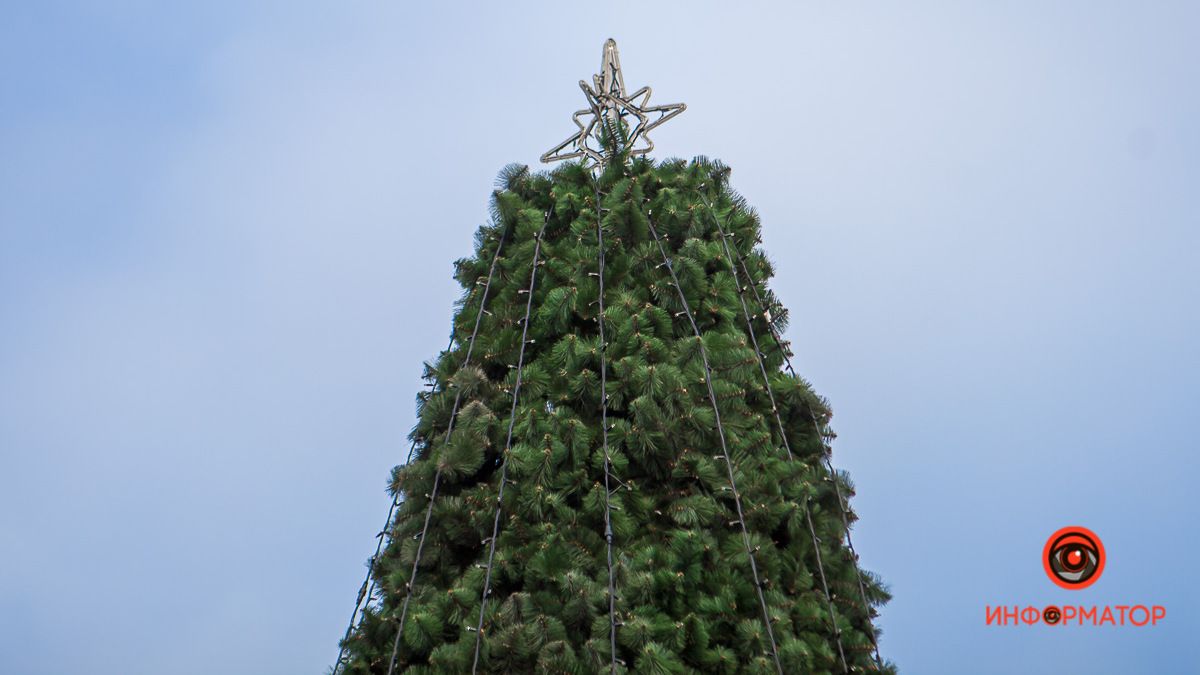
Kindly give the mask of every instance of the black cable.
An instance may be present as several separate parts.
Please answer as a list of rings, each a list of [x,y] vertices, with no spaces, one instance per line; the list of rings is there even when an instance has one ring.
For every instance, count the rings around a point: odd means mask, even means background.
[[[405,596],[389,663],[388,675],[394,674],[398,649],[406,621],[408,610],[412,596],[435,501],[439,490],[442,471],[439,466],[435,474],[433,487],[429,495],[429,500],[409,580],[405,585]],[[501,232],[483,289],[478,312],[468,344],[467,352],[461,365],[460,369],[470,364],[477,336],[486,307],[490,287],[505,238],[505,229],[501,227]],[[461,387],[456,393],[443,443],[450,441],[457,415],[461,402],[462,392]]]
[[[659,237],[649,213],[646,213],[647,222],[676,289],[686,315],[696,337],[705,372],[705,379],[709,398],[713,408],[717,430],[719,435],[731,489],[734,499],[744,544],[750,564],[753,580],[760,604],[774,662],[779,673],[783,673],[762,583],[759,576],[747,526],[745,522],[740,495],[737,488],[732,461],[729,452],[712,381],[711,370],[703,344],[700,330],[693,316],[673,266]]]
[[[353,612],[343,639],[340,644],[338,656],[330,675],[338,675],[339,671],[345,666],[346,650],[347,643],[353,630],[360,609],[366,610],[363,604],[364,598],[368,599],[372,597],[378,581],[374,573],[395,511],[403,501],[401,491],[396,491],[388,511],[384,526],[376,536],[378,540],[376,550],[369,560],[367,573],[357,597]],[[413,439],[405,461],[406,465],[411,462],[417,445],[417,440]],[[448,344],[443,352],[448,352],[453,346],[456,335],[456,331],[452,328]]]
[[[491,536],[489,540],[489,553],[481,599],[479,618],[477,625],[472,673],[476,673],[478,668],[483,630],[483,622],[487,598],[490,593],[490,585],[500,518],[502,511],[504,488],[507,480],[508,456],[511,450],[511,444],[519,395],[522,379],[523,366],[541,246],[543,234],[553,209],[547,211],[541,228],[535,237],[535,245],[525,315],[522,328],[522,334],[512,398],[512,403],[504,451],[502,457],[496,509]]]
[[[356,620],[364,599],[373,592],[374,584],[374,570],[381,553],[387,532],[390,527],[393,515],[399,503],[399,491],[391,502],[384,526],[377,535],[378,542],[376,550],[369,560],[367,573],[358,593],[353,612],[343,639],[340,644],[339,652],[332,671],[331,675],[336,675],[344,665],[343,661],[346,655],[346,646],[355,625]],[[416,441],[414,440],[411,447],[415,447]]]
[[[611,519],[611,458],[609,453],[607,411],[607,346],[604,329],[604,280],[605,256],[600,202],[601,198],[598,183],[594,180],[597,227],[598,255],[598,319],[600,346],[600,355],[602,430],[602,444],[605,462],[605,479],[604,483],[605,495],[605,534],[607,553],[609,610],[610,620],[610,670],[613,675],[617,674],[616,639],[616,630],[617,624],[615,610],[616,592],[613,559],[613,543],[614,537]]]
[[[738,273],[729,247],[724,229],[709,203],[701,195],[701,200],[706,204],[721,237],[721,242],[736,286],[746,325],[769,399],[774,419],[789,461],[793,461],[794,457],[779,412],[754,329],[742,286],[738,279]],[[841,632],[838,626],[837,613],[832,600],[819,548],[820,540],[816,533],[811,516],[807,497],[804,503],[805,515],[813,546],[821,582],[840,659],[844,672],[850,673],[841,639]]]
[[[825,464],[835,491],[845,533],[845,541],[854,561],[854,568],[868,628],[867,634],[873,646],[876,665],[882,671],[882,661],[870,618],[870,607],[858,563],[859,557],[854,548],[850,532],[850,527],[846,510],[848,506],[842,496],[835,471],[830,459],[831,449],[826,441],[826,435],[814,410],[810,408],[809,413],[819,440],[822,446]],[[735,246],[733,250],[749,287],[762,311],[769,334],[776,343],[784,359],[787,371],[794,378],[798,378],[785,344],[770,318],[769,310],[762,298],[745,262],[744,258]],[[708,210],[720,229],[720,223],[710,202],[705,201]],[[735,281],[740,296],[744,289],[737,281],[735,269]],[[763,355],[755,342],[755,347],[758,352],[761,366]],[[721,235],[724,243],[725,235],[722,230]],[[726,243],[726,254],[730,252]]]

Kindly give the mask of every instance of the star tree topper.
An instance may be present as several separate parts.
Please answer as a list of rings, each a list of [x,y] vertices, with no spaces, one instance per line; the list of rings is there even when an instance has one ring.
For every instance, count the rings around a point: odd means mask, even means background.
[[[606,127],[612,132],[621,128],[623,122],[629,133],[621,148],[631,155],[643,155],[655,148],[648,132],[684,111],[687,105],[680,103],[649,106],[648,102],[651,94],[650,86],[644,86],[630,95],[626,95],[616,42],[610,38],[605,42],[600,73],[593,76],[594,90],[586,81],[580,80],[579,85],[588,101],[589,108],[577,111],[573,115],[573,121],[580,130],[541,156],[541,161],[545,163],[581,157],[603,165],[609,153],[601,141],[601,130]],[[580,121],[587,115],[588,121]]]

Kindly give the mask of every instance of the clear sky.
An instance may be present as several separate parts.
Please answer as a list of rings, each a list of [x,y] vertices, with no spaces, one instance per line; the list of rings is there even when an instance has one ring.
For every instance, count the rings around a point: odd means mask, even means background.
[[[907,673],[1199,673],[1196,486],[1200,375],[1200,48],[1197,4],[1084,2],[804,3],[493,3],[473,9],[446,3],[168,3],[164,2],[9,3],[0,22],[0,672],[13,675],[320,674],[331,663],[387,505],[385,477],[404,454],[422,363],[445,345],[454,298],[451,261],[469,252],[497,171],[511,161],[531,163],[573,129],[568,116],[584,102],[575,82],[596,71],[604,38],[617,38],[628,85],[652,84],[656,101],[686,101],[689,110],[657,131],[658,157],[712,155],[733,166],[733,183],[760,212],[800,369],[836,409],[835,464],[850,471],[858,487],[856,541],[864,563],[890,582],[896,599],[882,611],[883,652]],[[985,627],[986,604],[1165,604],[1169,617],[1155,628]],[[1038,557],[1049,533],[1071,523],[1093,528],[1110,554],[1104,577],[1087,591],[1060,591],[1045,578]]]

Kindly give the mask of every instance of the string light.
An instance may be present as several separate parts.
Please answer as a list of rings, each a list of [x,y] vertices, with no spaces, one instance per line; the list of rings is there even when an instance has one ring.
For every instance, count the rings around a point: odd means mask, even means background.
[[[751,341],[758,356],[758,361],[772,406],[772,411],[790,461],[793,457],[765,367],[763,352],[759,346],[744,293],[746,286],[751,289],[766,321],[768,330],[784,357],[787,369],[792,377],[797,377],[786,349],[772,321],[771,314],[762,299],[740,252],[733,248],[746,280],[745,286],[738,284],[738,292]],[[845,540],[850,553],[855,562],[854,569],[859,588],[868,627],[867,634],[873,646],[876,665],[882,670],[882,661],[873,629],[870,624],[870,609],[860,571],[857,562],[859,558],[852,544],[846,510],[837,481],[832,478],[834,471],[830,458],[831,448],[827,445],[816,413],[809,407],[810,416],[822,448],[829,474],[822,479],[833,483],[845,531]],[[809,530],[814,542],[814,549],[844,670],[849,671],[841,642],[841,631],[837,625],[836,613],[832,605],[835,594],[830,594],[818,545],[822,540],[815,534],[807,499],[804,508]],[[734,263],[734,256],[728,243],[725,231],[710,202],[701,196],[720,234],[726,259],[737,283],[738,270]],[[762,241],[756,235],[755,242]]]
[[[612,675],[617,674],[616,641],[616,586],[613,559],[613,538],[611,497],[613,492],[610,481],[612,474],[612,465],[608,442],[608,404],[607,381],[607,359],[604,353],[607,349],[604,323],[600,318],[604,313],[604,285],[605,257],[602,221],[597,216],[597,245],[598,315],[597,322],[599,331],[600,349],[602,447],[604,456],[605,520],[605,532],[608,579],[609,613],[610,621],[610,671]],[[597,205],[601,203],[599,184],[594,177],[593,184]]]
[[[410,576],[405,585],[405,595],[389,662],[388,675],[392,675],[395,669],[399,647],[415,585],[431,519],[442,476],[442,467],[439,465],[435,473],[433,486],[430,495]],[[502,229],[482,292],[480,307],[468,343],[467,352],[460,366],[460,370],[470,364],[491,286],[507,233]],[[462,390],[458,389],[455,397],[443,442],[448,443],[451,439],[462,398]]]
[[[712,455],[713,460],[725,460],[730,485],[719,488],[721,492],[731,493],[738,518],[727,522],[730,527],[740,527],[750,564],[751,572],[763,615],[763,624],[770,642],[771,653],[778,671],[783,673],[771,623],[781,620],[771,615],[764,592],[770,583],[766,576],[760,577],[755,555],[761,552],[759,546],[752,546],[745,513],[735,479],[732,460],[727,449],[727,439],[717,401],[746,395],[746,388],[717,396],[712,377],[713,371],[723,372],[749,365],[750,361],[757,362],[770,403],[773,418],[789,461],[795,461],[768,374],[765,362],[768,357],[759,344],[753,323],[760,316],[766,321],[768,331],[782,353],[789,375],[797,377],[792,365],[786,342],[782,340],[776,329],[772,315],[750,274],[750,268],[741,253],[735,247],[731,248],[727,240],[731,238],[737,241],[739,237],[727,235],[711,203],[702,196],[701,200],[719,230],[725,259],[734,277],[734,286],[737,290],[751,345],[747,346],[745,336],[735,342],[741,346],[754,351],[754,358],[746,358],[733,365],[720,365],[723,361],[715,367],[709,362],[704,340],[676,273],[677,263],[689,262],[672,260],[668,255],[663,243],[669,239],[666,232],[660,235],[646,212],[648,226],[663,260],[659,263],[653,269],[667,269],[683,310],[673,314],[674,318],[685,317],[693,330],[704,369],[704,376],[697,379],[706,385],[709,399],[712,405],[723,454]],[[604,296],[604,279],[605,255],[602,223],[598,215],[605,210],[597,207],[596,233],[598,246],[597,261],[598,272],[586,272],[587,276],[596,277],[599,285],[599,298],[588,305],[599,305],[597,320],[599,327],[599,347],[590,348],[591,355],[600,354],[600,395],[605,477],[605,519],[604,536],[606,541],[609,581],[608,585],[610,625],[611,670],[615,675],[618,663],[625,664],[617,658],[616,641],[616,628],[624,623],[618,619],[615,603],[617,599],[614,560],[614,536],[612,512],[622,510],[611,502],[611,497],[622,487],[633,491],[633,486],[621,482],[612,473],[612,460],[608,445],[608,430],[617,428],[617,424],[610,424],[608,418],[609,395],[607,391],[607,361],[605,354],[609,346],[606,340],[603,317],[605,309]],[[509,484],[516,486],[517,481],[506,478],[508,463],[505,458],[510,457],[515,418],[525,362],[525,344],[535,344],[535,339],[527,339],[538,267],[545,266],[546,260],[540,259],[543,236],[553,209],[545,212],[545,219],[535,238],[533,261],[528,288],[518,289],[517,295],[526,295],[527,305],[524,317],[516,320],[508,319],[502,322],[509,325],[519,323],[523,327],[517,364],[507,364],[508,369],[515,370],[515,384],[510,388],[501,388],[512,395],[512,407],[505,450],[496,464],[502,469],[496,502],[492,536],[480,541],[489,548],[487,564],[476,564],[475,568],[487,570],[481,594],[478,626],[465,626],[467,631],[476,633],[473,672],[477,672],[480,660],[486,603],[494,590],[489,583],[493,572],[499,526],[503,508],[504,485]],[[412,538],[419,541],[410,579],[403,584],[406,590],[388,671],[391,675],[396,668],[399,643],[402,637],[410,601],[414,592],[422,551],[429,531],[434,503],[439,494],[442,472],[440,466],[433,478],[433,490],[423,495],[429,500],[421,532]],[[360,606],[366,611],[363,601],[370,605],[377,582],[374,578],[375,567],[381,558],[383,543],[396,511],[403,500],[401,493],[397,490],[385,524],[385,530],[380,532],[376,554],[369,559],[367,577],[359,590],[354,612],[332,673],[338,675],[350,664],[346,650]],[[814,552],[832,626],[831,630],[836,640],[843,670],[847,673],[861,668],[848,665],[842,641],[842,630],[838,623],[834,601],[846,605],[847,599],[831,591],[824,566],[820,547],[823,542],[816,532],[808,499],[803,504],[806,525],[814,544]],[[858,556],[850,539],[847,505],[841,493],[839,481],[832,477],[835,473],[829,458],[830,445],[826,438],[833,438],[823,430],[822,419],[812,405],[807,410],[817,434],[829,473],[820,480],[833,484],[845,530],[845,541],[852,559],[857,562]],[[499,240],[486,280],[481,276],[473,286],[483,288],[479,309],[461,368],[467,366],[470,362],[483,315],[493,315],[485,306],[506,233],[501,230]],[[867,634],[874,649],[875,662],[882,670],[882,662],[871,622],[871,612],[861,571],[855,563],[854,568],[866,618]],[[460,390],[455,398],[443,442],[449,442],[459,411],[462,393]],[[747,287],[753,293],[754,299],[762,308],[761,314],[752,312],[746,297]],[[415,438],[409,452],[410,462],[419,442],[431,447],[430,442]],[[713,304],[701,303],[699,310],[708,309],[715,315],[720,312]],[[757,511],[768,508],[763,505],[751,505],[749,511],[753,519]],[[623,296],[619,304],[623,307],[637,301]],[[600,186],[594,182],[597,206],[601,200]],[[634,314],[635,336],[640,337],[641,333],[636,327],[639,316]],[[848,582],[840,582],[843,593],[854,594],[847,590]],[[746,279],[746,284],[740,283],[738,265]],[[850,646],[850,651],[857,652],[870,648]],[[444,388],[456,388],[455,383],[449,381]],[[455,344],[453,332],[447,350]],[[427,383],[426,387],[437,388],[436,383]],[[650,290],[658,291],[655,284],[649,284]],[[630,428],[635,433],[639,433],[636,425]],[[746,410],[740,410],[743,416],[750,415]],[[687,393],[686,387],[675,390]],[[515,516],[510,515],[508,521],[515,521]],[[653,307],[652,303],[645,303],[646,308]],[[649,349],[651,344],[647,341],[644,346]],[[765,436],[770,437],[770,431],[764,431]],[[750,390],[756,393],[760,391],[755,387]],[[710,548],[707,544],[703,547],[707,552]],[[691,205],[690,211],[700,205]],[[537,491],[543,490],[539,484]],[[690,530],[688,536],[694,536]]]
[[[512,447],[512,437],[516,419],[516,414],[522,380],[525,352],[525,347],[527,343],[529,320],[531,313],[539,259],[541,251],[542,236],[550,219],[552,210],[545,213],[545,217],[541,227],[534,239],[535,244],[531,269],[527,301],[512,397],[512,401],[505,445],[504,455],[509,455]],[[487,598],[491,591],[490,586],[500,521],[502,513],[504,491],[507,480],[508,460],[500,463],[501,471],[497,494],[496,505],[483,589],[481,595],[478,628],[475,641],[472,673],[477,673],[482,641],[484,615]]]
[[[366,576],[357,596],[355,605],[345,634],[340,646],[338,656],[332,669],[331,675],[337,675],[348,663],[349,655],[346,651],[346,645],[350,638],[360,610],[365,611],[363,600],[372,598],[378,585],[375,567],[381,558],[382,549],[392,522],[393,516],[403,500],[401,491],[396,489],[386,517],[384,526],[376,536],[378,540],[375,553],[369,558]],[[405,465],[412,461],[419,439],[413,439],[406,457]],[[456,336],[456,328],[452,327],[448,345],[442,352],[448,352],[453,346]],[[495,255],[499,256],[499,244]],[[414,540],[418,537],[414,535]]]
[[[770,620],[770,614],[760,581],[756,561],[752,551],[748,529],[745,522],[740,496],[737,489],[732,462],[729,458],[725,432],[722,423],[715,393],[711,378],[711,370],[699,328],[691,312],[673,265],[667,264],[667,269],[689,322],[697,339],[697,346],[706,372],[703,381],[706,385],[710,402],[713,408],[715,422],[722,448],[731,489],[739,519],[730,523],[740,525],[744,545],[750,564],[752,576],[761,608],[776,670],[782,675],[783,671]],[[665,264],[671,261],[652,221],[647,214],[646,221]]]

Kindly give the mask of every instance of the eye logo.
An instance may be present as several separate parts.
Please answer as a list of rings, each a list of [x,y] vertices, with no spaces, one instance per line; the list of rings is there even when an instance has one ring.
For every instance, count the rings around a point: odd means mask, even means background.
[[[1042,619],[1045,624],[1050,625],[1055,625],[1062,619],[1062,613],[1060,609],[1054,606],[1047,606],[1042,614]]]
[[[1102,542],[1093,532],[1086,528],[1075,526],[1060,529],[1050,536],[1045,545],[1042,556],[1043,566],[1050,579],[1060,587],[1072,590],[1083,589],[1093,584],[1101,575],[1105,567],[1106,557]]]

